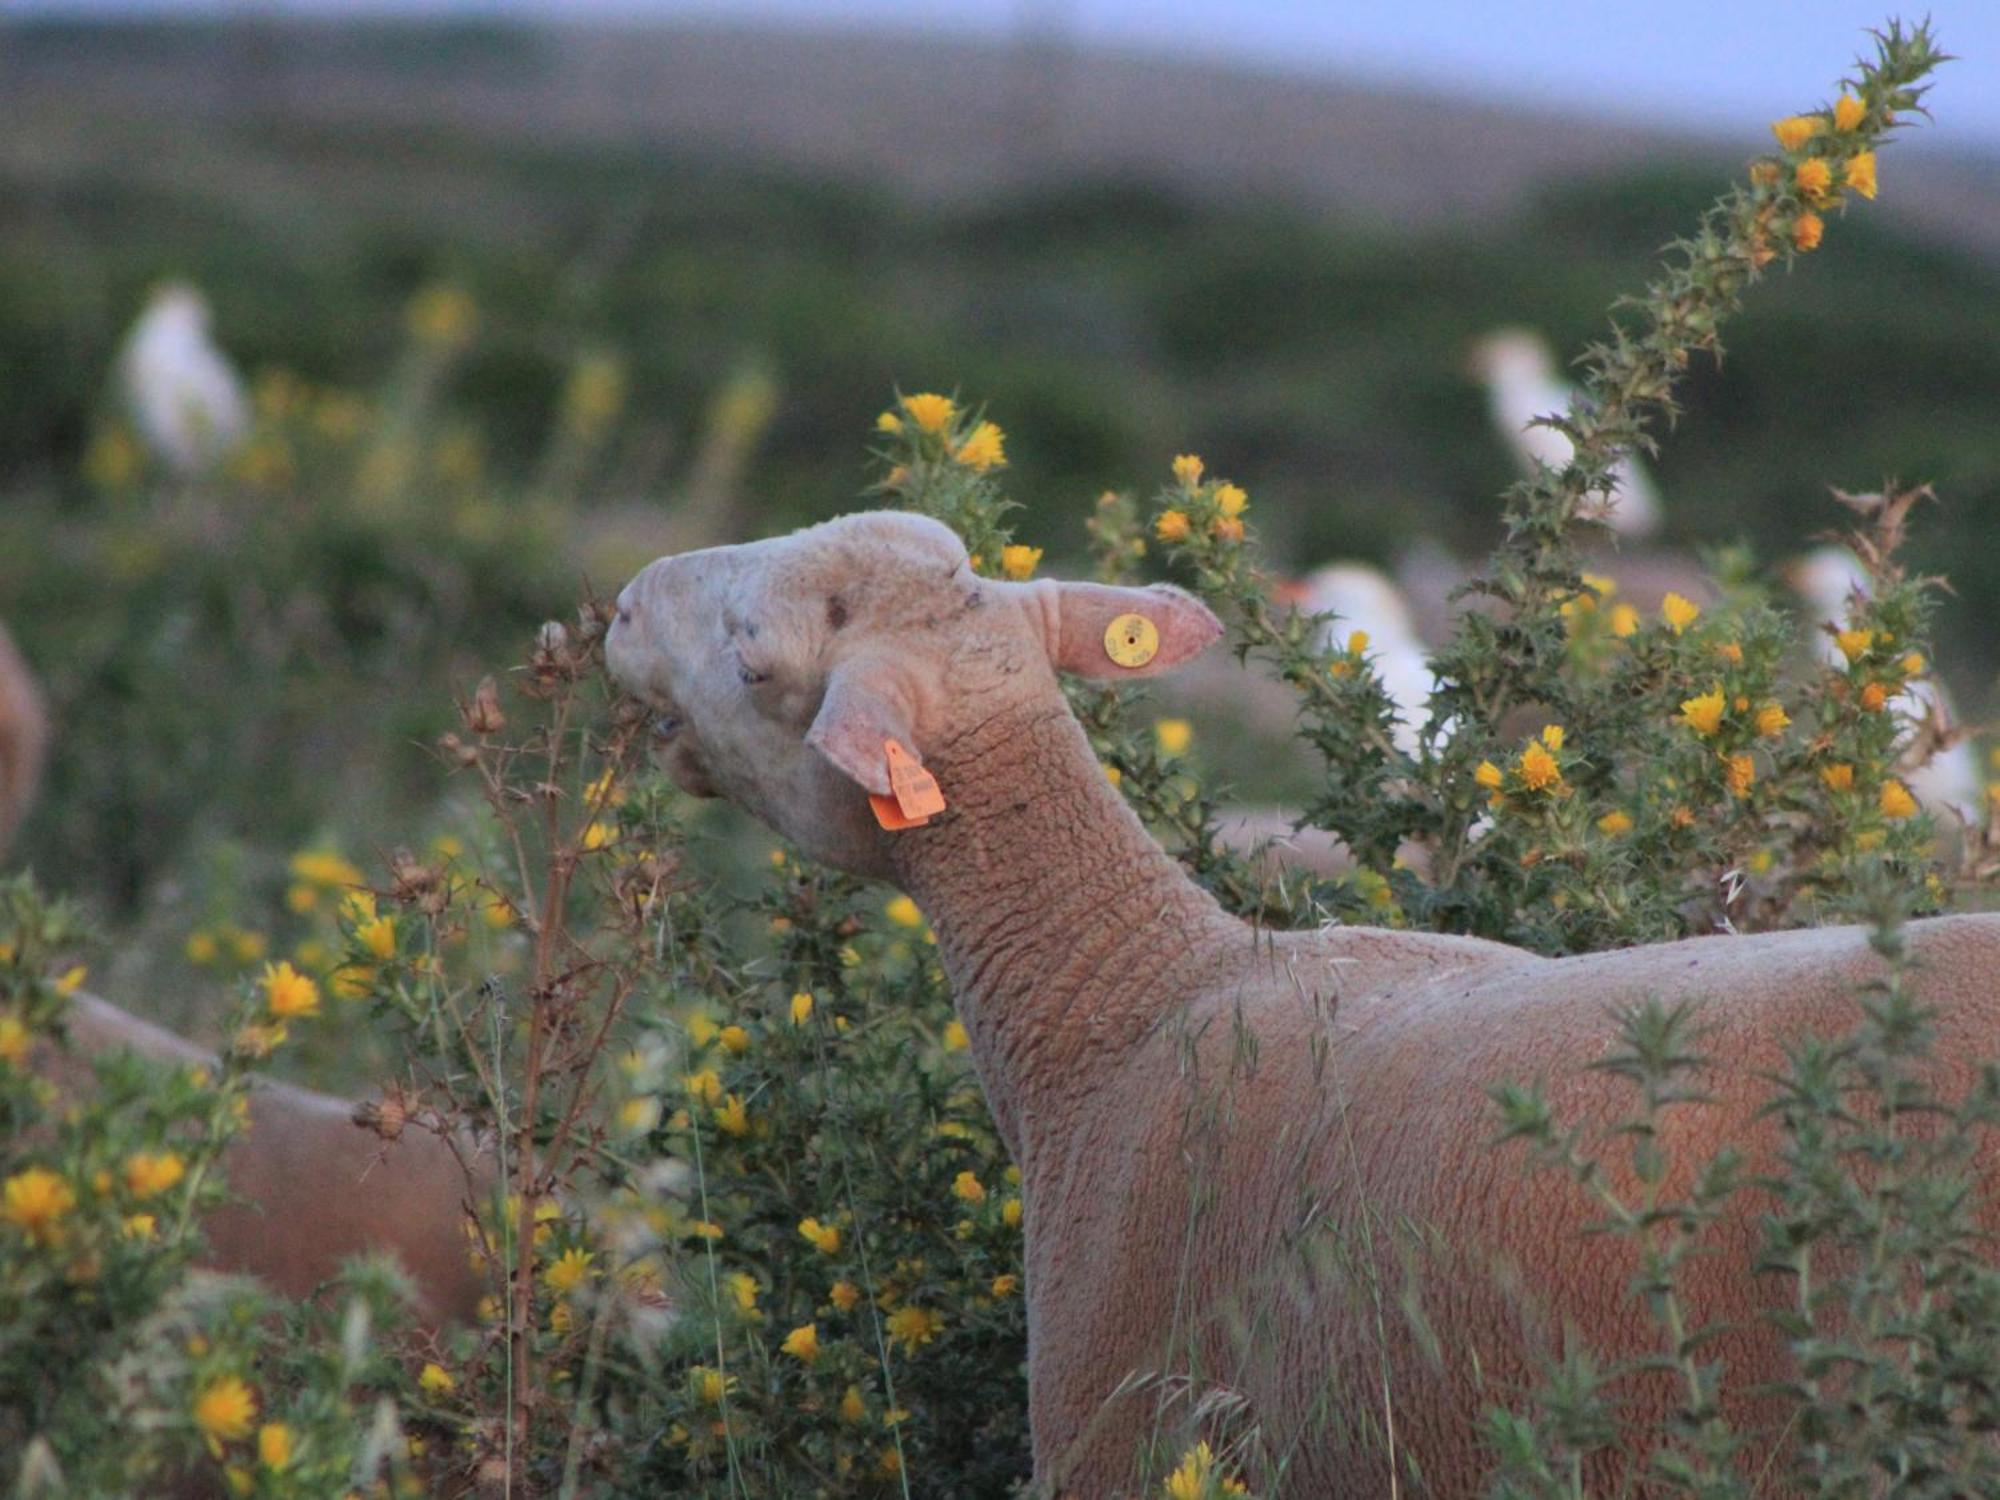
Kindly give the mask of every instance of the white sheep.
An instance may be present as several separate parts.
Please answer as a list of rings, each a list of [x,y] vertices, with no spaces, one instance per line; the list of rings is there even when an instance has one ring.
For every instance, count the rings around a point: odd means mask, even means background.
[[[1340,648],[1357,628],[1367,635],[1366,652],[1396,712],[1394,743],[1405,755],[1415,756],[1430,713],[1430,699],[1439,687],[1409,604],[1394,581],[1368,564],[1350,561],[1321,566],[1301,580],[1293,592],[1293,601],[1304,613],[1334,617],[1321,628],[1320,649]]]
[[[1576,392],[1560,377],[1553,352],[1541,335],[1523,328],[1504,328],[1485,335],[1473,346],[1472,367],[1487,388],[1492,420],[1526,475],[1533,476],[1539,464],[1558,470],[1568,467],[1574,456],[1574,447],[1567,435],[1555,428],[1534,424],[1537,418],[1566,415]],[[1663,516],[1655,484],[1636,458],[1625,458],[1614,467],[1612,502],[1605,520],[1615,533],[1629,539],[1648,537],[1658,531]]]
[[[1830,545],[1817,548],[1788,567],[1786,576],[1803,601],[1817,653],[1822,663],[1845,672],[1848,663],[1826,625],[1841,626],[1847,619],[1854,601],[1868,598],[1871,583],[1867,571],[1847,547]],[[1983,826],[1986,817],[1983,781],[1970,737],[1963,735],[1935,748],[1921,763],[1905,763],[1905,779],[1921,803],[1938,814],[1953,814],[1972,827]],[[1929,746],[1922,728],[1929,725],[1948,734],[1960,723],[1943,681],[1934,676],[1912,681],[1890,699],[1888,709],[1911,726],[1902,743],[1911,760]]]
[[[209,471],[243,442],[250,429],[250,413],[239,376],[209,334],[209,305],[195,288],[171,283],[156,291],[128,336],[118,363],[125,402],[145,442],[176,478],[194,478]]]
[[[1125,681],[1188,661],[1222,634],[1210,611],[1177,589],[977,578],[949,528],[905,513],[852,515],[787,537],[657,560],[624,589],[607,642],[610,669],[659,713],[664,764],[685,789],[732,799],[824,861],[897,882],[931,920],[993,1116],[1024,1177],[1032,1461],[1041,1491],[1099,1498],[1129,1491],[1141,1443],[1184,1441],[1176,1390],[1222,1388],[1284,1470],[1285,1495],[1390,1495],[1392,1474],[1429,1496],[1475,1495],[1486,1463],[1475,1430],[1483,1404],[1518,1397],[1568,1329],[1613,1362],[1658,1348],[1633,1292],[1630,1244],[1586,1233],[1598,1206],[1564,1177],[1525,1177],[1515,1156],[1493,1152],[1489,1083],[1545,1076],[1554,1108],[1588,1128],[1608,1125],[1630,1102],[1612,1079],[1583,1069],[1612,1046],[1607,1010],[1623,1002],[1708,996],[1704,1103],[1675,1110],[1664,1147],[1683,1164],[1729,1142],[1767,1166],[1774,1126],[1758,1114],[1788,1037],[1845,1022],[1856,986],[1881,970],[1858,928],[1716,938],[1554,961],[1485,941],[1361,928],[1259,933],[1225,912],[1163,852],[1105,778],[1060,691],[1058,672]],[[1921,921],[1909,929],[1921,995],[1937,1007],[1938,1085],[1955,1091],[2000,1038],[2000,918]],[[1759,1227],[1747,1203],[1713,1231],[1718,1254],[1689,1270],[1690,1317],[1731,1327],[1704,1356],[1727,1361],[1725,1415],[1752,1428],[1770,1409],[1744,1393],[1784,1368],[1783,1337],[1758,1314],[1787,1292],[1745,1272]],[[1670,1411],[1678,1389],[1666,1372],[1621,1388],[1635,1421]],[[934,779],[941,809],[920,780],[891,783],[890,745]],[[1610,1469],[1590,1476],[1593,1494],[1617,1488]]]

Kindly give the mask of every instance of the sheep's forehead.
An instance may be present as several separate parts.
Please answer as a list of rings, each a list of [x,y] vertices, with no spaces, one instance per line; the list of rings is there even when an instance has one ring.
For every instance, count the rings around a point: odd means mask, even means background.
[[[921,516],[878,512],[848,516],[780,538],[686,554],[671,561],[668,586],[691,593],[702,608],[732,627],[750,622],[761,629],[819,621],[835,631],[852,624],[894,624],[913,611],[922,612],[937,595],[951,588],[968,561],[964,546],[946,526]]]

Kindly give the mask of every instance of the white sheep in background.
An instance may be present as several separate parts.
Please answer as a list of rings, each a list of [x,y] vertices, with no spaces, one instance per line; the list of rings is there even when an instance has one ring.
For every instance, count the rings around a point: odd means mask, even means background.
[[[1830,545],[1817,548],[1789,568],[1786,575],[1808,610],[1807,624],[1818,655],[1825,664],[1845,672],[1847,662],[1831,635],[1820,626],[1845,622],[1853,597],[1867,598],[1870,582],[1866,569],[1848,548]],[[1956,814],[1973,828],[1985,823],[1984,787],[1971,739],[1962,737],[1938,749],[1922,764],[1905,767],[1907,783],[1922,805],[1941,815]],[[1924,740],[1918,725],[1957,726],[1959,721],[1942,680],[1934,675],[1913,681],[1889,700],[1888,709],[1913,726],[1904,743],[1913,745]]]
[[[1106,1498],[1130,1490],[1141,1443],[1183,1441],[1194,1395],[1213,1390],[1284,1464],[1284,1495],[1386,1495],[1420,1471],[1423,1495],[1466,1498],[1483,1491],[1482,1406],[1526,1390],[1544,1353],[1569,1336],[1613,1366],[1659,1348],[1632,1290],[1637,1266],[1630,1240],[1587,1233],[1601,1206],[1565,1176],[1524,1176],[1517,1158],[1490,1150],[1496,1122],[1484,1088],[1502,1079],[1544,1077],[1558,1114],[1591,1133],[1623,1117],[1631,1098],[1596,1063],[1613,1042],[1607,1011],[1628,1002],[1709,998],[1697,1102],[1676,1109],[1669,1151],[1682,1164],[1737,1146],[1753,1173],[1772,1168],[1775,1124],[1761,1112],[1790,1038],[1846,1023],[1853,994],[1882,968],[1857,927],[1690,941],[1556,961],[1480,940],[1354,927],[1271,934],[1231,917],[1162,850],[1107,780],[1063,698],[1057,673],[1130,680],[1188,661],[1222,634],[1209,610],[1176,589],[979,579],[950,529],[908,513],[852,515],[788,537],[660,559],[624,588],[606,644],[610,670],[661,714],[664,765],[686,790],[730,798],[822,860],[905,888],[933,924],[981,1084],[1024,1181],[1029,1390],[1035,1475],[1042,1492]],[[1785,1370],[1784,1337],[1765,1315],[1791,1288],[1746,1273],[1760,1235],[1756,1204],[1736,1199],[1684,1276],[1691,1325],[1725,1325],[1722,1417],[1755,1431],[1756,1389]],[[1915,991],[1936,1011],[1936,1087],[1955,1098],[2000,1043],[2000,916],[1911,923]],[[1641,1424],[1670,1412],[1683,1393],[1664,1369],[1620,1386],[1621,1412]],[[888,769],[891,742],[933,779],[944,806],[900,801]],[[1616,1456],[1589,1474],[1592,1493],[1617,1492]],[[1973,1162],[1990,1204],[2000,1147]]]
[[[1524,328],[1494,330],[1473,345],[1472,367],[1486,387],[1494,425],[1515,454],[1524,474],[1532,477],[1538,464],[1561,470],[1573,460],[1574,447],[1567,435],[1556,429],[1533,424],[1536,418],[1566,415],[1576,390],[1561,378],[1551,346],[1538,334]],[[1663,515],[1656,487],[1636,458],[1625,458],[1615,467],[1611,509],[1604,518],[1615,534],[1628,539],[1646,538],[1657,532]]]
[[[241,444],[251,428],[249,408],[239,376],[209,334],[209,306],[197,290],[172,283],[157,290],[128,335],[118,362],[124,400],[144,441],[173,475],[186,480],[207,473]]]
[[[1357,628],[1369,638],[1365,654],[1371,659],[1386,693],[1398,712],[1394,743],[1406,755],[1415,756],[1430,713],[1430,700],[1438,685],[1411,609],[1397,584],[1379,570],[1357,561],[1326,565],[1305,576],[1292,592],[1292,601],[1302,612],[1335,616],[1323,626],[1318,644],[1322,649],[1342,649]]]

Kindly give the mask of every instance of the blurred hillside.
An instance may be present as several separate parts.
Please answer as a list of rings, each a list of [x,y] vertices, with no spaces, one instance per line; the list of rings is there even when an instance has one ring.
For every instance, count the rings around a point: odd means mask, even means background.
[[[373,779],[434,793],[436,774],[402,749],[435,731],[451,679],[498,664],[522,628],[673,541],[666,513],[689,489],[718,394],[752,371],[776,400],[718,536],[757,532],[851,508],[865,479],[868,428],[894,388],[959,390],[986,402],[1009,433],[1013,488],[1053,562],[1080,546],[1082,513],[1105,486],[1149,485],[1188,448],[1249,487],[1262,533],[1288,566],[1342,554],[1384,559],[1422,539],[1472,557],[1490,541],[1511,462],[1464,367],[1468,341],[1499,323],[1529,323],[1574,352],[1763,139],[1708,144],[1416,97],[1145,61],[892,40],[681,31],[12,25],[0,29],[0,368],[0,610],[51,683],[59,714],[58,778],[23,852],[57,880],[131,904],[206,831],[295,841],[325,827],[364,829]],[[2000,191],[1992,167],[1898,150],[1883,159],[1883,196],[1833,224],[1824,250],[1753,294],[1722,373],[1703,372],[1657,466],[1676,543],[1747,542],[1773,562],[1838,520],[1824,487],[1869,488],[1889,475],[1936,482],[1947,503],[1921,524],[1915,556],[1957,584],[1942,664],[1972,711],[1988,708],[2000,565],[1981,523],[2000,493],[1993,393],[2000,390]],[[203,592],[83,538],[113,515],[84,458],[115,417],[107,377],[122,331],[161,277],[188,277],[211,295],[219,341],[248,371],[285,371],[318,389],[374,391],[395,379],[410,298],[439,281],[471,294],[477,327],[427,409],[439,432],[477,434],[478,479],[416,477],[403,498],[418,513],[470,482],[481,489],[480,541],[398,520],[387,539],[333,468],[289,498],[283,560],[248,549],[277,543],[219,511],[175,511]],[[284,610],[232,588],[330,595],[307,638],[264,653],[272,683],[313,675],[267,717],[241,685],[216,688],[248,720],[235,740],[204,730],[205,698],[146,687],[147,673],[186,674],[190,639],[226,661],[239,632]],[[547,485],[547,456],[578,364],[601,358],[621,369],[622,415],[588,470]],[[226,773],[246,757],[262,766],[253,791]]]

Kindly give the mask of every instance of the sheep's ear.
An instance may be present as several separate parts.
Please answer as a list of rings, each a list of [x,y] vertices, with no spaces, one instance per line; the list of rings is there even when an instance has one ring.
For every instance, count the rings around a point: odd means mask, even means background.
[[[857,659],[842,663],[831,673],[822,705],[806,735],[806,743],[871,795],[886,796],[892,794],[888,745],[891,741],[915,758],[908,699],[893,668],[878,659]]]
[[[1132,588],[1080,582],[1059,582],[1043,586],[1054,588],[1055,611],[1050,643],[1051,660],[1058,670],[1086,677],[1117,680],[1154,675],[1188,661],[1222,637],[1223,625],[1205,605],[1179,588],[1163,584]]]

